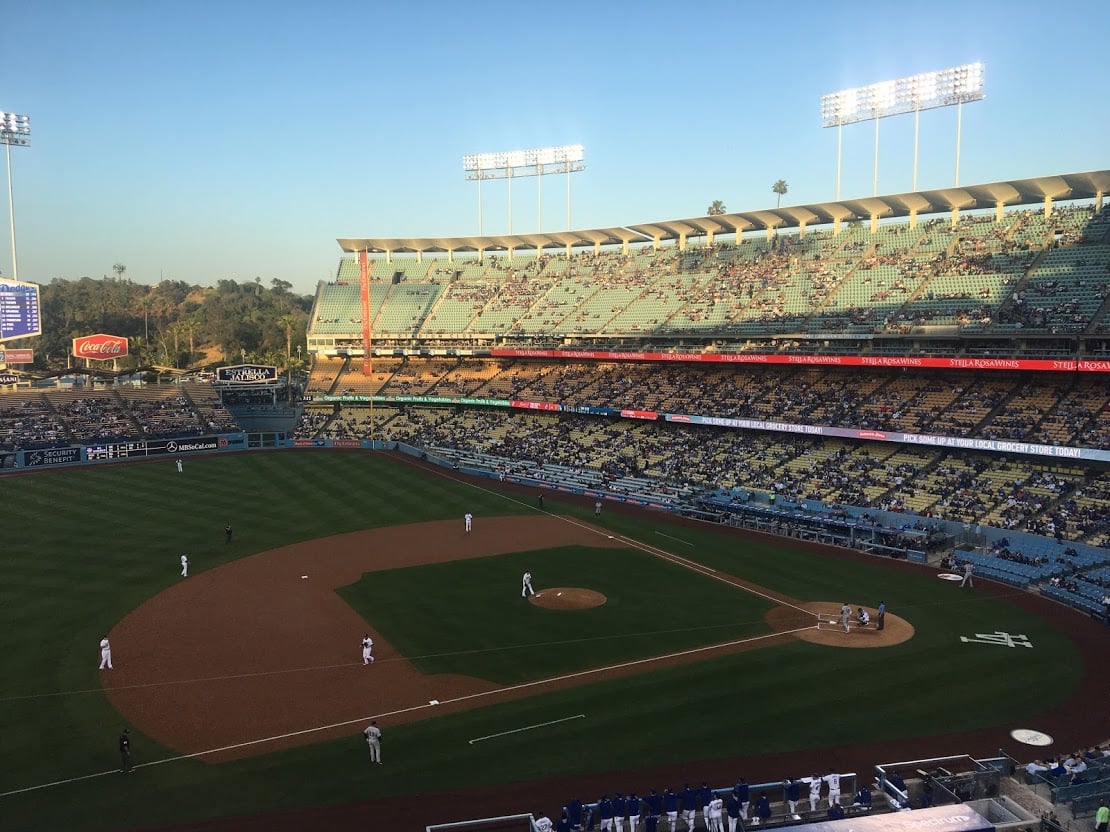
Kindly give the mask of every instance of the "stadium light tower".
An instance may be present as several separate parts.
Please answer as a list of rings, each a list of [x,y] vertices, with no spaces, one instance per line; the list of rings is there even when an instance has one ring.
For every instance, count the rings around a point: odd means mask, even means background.
[[[18,115],[14,113],[0,112],[0,143],[5,144],[6,154],[12,257],[13,279],[18,280],[18,272],[15,227],[13,190],[11,171],[10,150],[12,146],[30,146],[30,140],[29,116],[24,115]]]
[[[567,230],[571,230],[571,186],[570,173],[585,170],[583,145],[575,144],[527,150],[472,154],[464,155],[463,164],[466,180],[478,180],[478,235],[483,235],[483,221],[481,184],[484,179],[508,179],[508,233],[512,235],[512,199],[511,180],[518,176],[537,176],[538,220],[537,231],[542,232],[542,175],[558,173],[567,173]]]
[[[917,190],[919,111],[955,105],[958,109],[955,166],[955,184],[959,185],[960,152],[962,129],[962,104],[985,99],[984,84],[985,66],[978,62],[827,94],[821,97],[822,127],[837,127],[838,133],[836,198],[840,199],[842,132],[843,125],[875,119],[875,137],[873,195],[877,195],[879,135],[879,119],[913,112],[915,119],[914,136],[913,191]]]

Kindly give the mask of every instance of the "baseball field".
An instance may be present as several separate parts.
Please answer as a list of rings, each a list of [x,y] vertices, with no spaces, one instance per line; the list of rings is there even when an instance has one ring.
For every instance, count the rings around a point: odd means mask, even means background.
[[[336,817],[370,811],[410,828],[495,811],[530,811],[571,795],[673,784],[668,778],[764,781],[831,765],[847,768],[938,753],[993,754],[1015,726],[1046,730],[1063,751],[1103,739],[1106,630],[1076,613],[1016,590],[987,584],[963,590],[926,568],[779,539],[747,536],[658,514],[609,506],[597,517],[591,504],[550,491],[541,510],[534,491],[466,478],[386,454],[304,451],[188,458],[181,474],[170,460],[0,478],[7,522],[0,587],[0,824],[5,830],[138,828],[333,806]],[[888,627],[847,633],[827,621],[843,602],[872,611],[885,600]],[[361,731],[374,718],[383,730],[383,766],[370,766]],[[120,775],[117,737],[130,728],[135,771]],[[114,670],[98,671],[100,637],[112,643]],[[373,636],[375,663],[364,667],[358,644],[367,631]],[[522,598],[521,575],[530,570],[538,597]],[[179,575],[182,553],[189,554],[189,577]],[[466,512],[475,515],[473,532],[463,532]],[[281,828],[281,818],[268,817],[261,828]]]

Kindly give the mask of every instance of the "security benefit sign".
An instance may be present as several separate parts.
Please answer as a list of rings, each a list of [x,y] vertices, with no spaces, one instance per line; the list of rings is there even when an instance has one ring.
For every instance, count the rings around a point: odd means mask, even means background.
[[[81,447],[62,447],[23,451],[23,467],[40,467],[81,462]]]
[[[249,364],[243,364],[217,368],[217,381],[228,383],[255,383],[273,381],[277,379],[277,370],[275,366]]]

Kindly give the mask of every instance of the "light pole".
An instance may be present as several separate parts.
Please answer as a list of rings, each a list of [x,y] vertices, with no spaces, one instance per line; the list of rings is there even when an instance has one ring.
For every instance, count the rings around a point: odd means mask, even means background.
[[[524,150],[471,154],[464,156],[463,161],[465,178],[478,181],[478,219],[479,237],[483,230],[481,182],[486,179],[508,179],[508,232],[512,235],[512,179],[519,176],[537,176],[538,211],[537,231],[542,232],[542,186],[539,176],[565,172],[567,176],[567,230],[570,231],[571,213],[570,173],[584,170],[584,147],[580,144]]]
[[[844,125],[875,119],[875,142],[873,184],[873,194],[877,195],[879,136],[878,119],[914,112],[914,141],[912,187],[917,190],[919,115],[921,110],[950,106],[958,106],[957,124],[955,184],[959,182],[960,149],[962,128],[962,104],[984,99],[984,64],[978,62],[841,91],[821,96],[822,126],[838,128],[837,175],[837,200],[840,192],[841,131]]]
[[[5,144],[6,154],[11,240],[13,275],[13,279],[18,280],[18,268],[15,227],[13,191],[11,169],[10,150],[13,145],[26,147],[30,145],[29,116],[5,112],[0,112],[0,143]]]

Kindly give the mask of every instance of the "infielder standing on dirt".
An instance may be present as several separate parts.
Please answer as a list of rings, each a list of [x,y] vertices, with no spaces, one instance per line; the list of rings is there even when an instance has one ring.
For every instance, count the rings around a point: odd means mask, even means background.
[[[370,725],[363,732],[368,744],[371,761],[373,763],[381,764],[381,758],[380,749],[382,736],[382,732],[377,726],[376,721],[371,721]]]
[[[469,533],[472,529],[472,524],[473,516],[471,513],[467,512],[464,516],[465,532]]]
[[[850,633],[850,621],[852,613],[850,605],[845,601],[840,609],[840,621],[843,626],[846,633]]]
[[[374,661],[372,654],[373,641],[367,632],[361,642],[363,664],[366,665]]]
[[[522,597],[527,597],[528,594],[535,595],[532,585],[532,574],[527,570],[523,575],[522,584]]]

